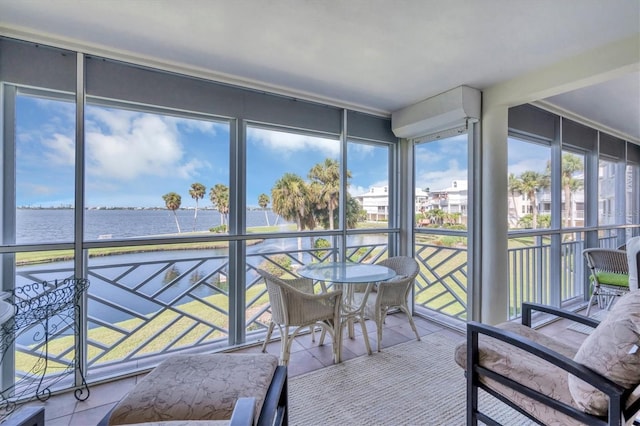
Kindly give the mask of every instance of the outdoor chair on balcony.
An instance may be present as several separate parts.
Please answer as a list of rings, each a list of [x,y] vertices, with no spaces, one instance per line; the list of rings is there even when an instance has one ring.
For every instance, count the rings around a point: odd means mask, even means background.
[[[278,357],[269,354],[229,353],[208,354],[176,354],[168,357],[141,380],[135,386],[100,422],[98,426],[133,425],[158,426],[179,425],[286,426],[288,422],[288,390],[287,367],[278,365]]]
[[[629,291],[629,265],[626,251],[601,248],[584,249],[583,253],[586,258],[587,264],[590,270],[590,276],[592,288],[591,296],[586,311],[586,316],[589,316],[592,305],[596,299],[600,308],[609,310],[614,301],[615,297],[622,295]]]
[[[377,333],[377,343],[378,353],[381,349],[382,332],[387,314],[390,309],[399,309],[406,314],[411,327],[415,334],[418,340],[420,340],[420,336],[413,320],[412,315],[408,307],[408,298],[415,278],[419,272],[419,265],[417,261],[411,257],[405,256],[396,256],[381,261],[376,264],[385,266],[395,271],[397,275],[393,278],[387,281],[380,282],[375,285],[368,296],[365,308],[365,317],[372,319],[376,323]],[[363,293],[357,293],[355,298],[362,297]]]
[[[609,315],[600,323],[592,318],[548,306],[526,303],[522,304],[522,323],[508,322],[493,326],[471,321],[467,325],[467,338],[455,349],[455,360],[465,371],[467,382],[467,425],[488,424],[499,424],[484,411],[478,399],[478,389],[482,389],[538,423],[546,425],[640,425],[636,418],[640,412],[640,291],[624,294],[613,307]],[[570,340],[552,337],[531,327],[533,310],[580,323],[595,328],[579,347]]]
[[[313,280],[308,278],[300,277],[301,278],[296,278],[284,280],[287,284],[303,292],[310,294],[314,294],[314,284]],[[276,324],[272,318],[269,323],[268,329],[262,347],[262,352],[266,352],[266,348],[271,339],[272,334]],[[315,342],[315,325],[311,325],[310,329],[312,337],[312,342]],[[323,284],[323,291],[326,291],[326,289]]]
[[[321,327],[323,332],[328,332],[332,339],[334,358],[336,364],[340,359],[340,320],[342,291],[329,291],[318,294],[314,294],[300,290],[295,285],[300,283],[300,279],[288,280],[279,278],[263,270],[256,270],[265,280],[271,306],[272,318],[272,323],[280,329],[281,347],[280,364],[288,365],[292,342],[301,330],[307,327]],[[263,345],[263,353],[266,349],[266,345]],[[293,326],[293,332],[289,331]]]

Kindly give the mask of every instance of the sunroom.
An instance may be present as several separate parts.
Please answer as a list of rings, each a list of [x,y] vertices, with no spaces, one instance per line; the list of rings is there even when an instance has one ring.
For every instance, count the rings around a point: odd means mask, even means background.
[[[640,5],[627,1],[586,1],[576,10],[571,1],[519,2],[374,2],[297,3],[287,2],[126,2],[18,2],[0,0],[0,74],[3,134],[0,269],[3,291],[24,290],[33,297],[43,291],[32,284],[81,277],[89,284],[71,304],[74,315],[53,314],[45,329],[32,328],[3,348],[2,387],[28,399],[42,376],[50,378],[52,393],[89,387],[150,370],[169,355],[186,352],[219,352],[257,346],[264,340],[271,314],[268,294],[257,268],[292,277],[305,265],[333,261],[373,264],[392,256],[410,256],[421,265],[410,296],[413,315],[439,328],[462,331],[468,319],[492,324],[518,318],[523,301],[581,310],[589,299],[590,283],[582,250],[593,247],[618,247],[640,232]],[[64,374],[30,371],[30,362],[43,356],[52,364],[73,367]]]

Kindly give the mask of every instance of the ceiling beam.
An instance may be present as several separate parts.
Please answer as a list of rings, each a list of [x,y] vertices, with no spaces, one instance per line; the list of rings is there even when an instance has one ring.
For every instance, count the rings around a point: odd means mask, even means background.
[[[632,72],[640,71],[640,33],[636,33],[634,36],[608,44],[552,65],[493,86],[483,91],[483,108],[495,106],[513,106],[528,103],[613,79]]]

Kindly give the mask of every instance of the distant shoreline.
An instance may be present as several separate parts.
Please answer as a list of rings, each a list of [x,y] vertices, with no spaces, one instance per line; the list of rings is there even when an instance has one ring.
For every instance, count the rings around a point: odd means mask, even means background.
[[[116,207],[98,206],[96,207],[85,207],[84,210],[151,210],[158,211],[156,210],[171,211],[165,207]],[[56,207],[50,206],[18,206],[17,210],[75,210],[75,208],[71,206],[60,206]],[[272,212],[272,208],[267,208],[263,209],[259,207],[252,207],[250,206],[245,209],[248,211],[261,211]],[[216,208],[210,207],[198,207],[198,211],[218,211]],[[185,211],[196,210],[196,207],[182,207],[176,210]]]

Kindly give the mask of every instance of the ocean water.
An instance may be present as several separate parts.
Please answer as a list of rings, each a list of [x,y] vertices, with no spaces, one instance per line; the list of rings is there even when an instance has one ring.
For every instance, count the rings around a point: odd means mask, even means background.
[[[206,231],[221,224],[221,214],[214,210],[198,210],[196,221],[194,218],[194,210],[176,210],[178,225],[172,211],[159,209],[157,210],[86,210],[84,217],[85,240],[94,240],[104,238],[120,238],[139,237],[177,233],[179,224],[181,232]],[[74,209],[17,209],[16,226],[17,231],[16,240],[17,244],[47,243],[74,241]],[[246,219],[247,227],[264,226],[277,224],[281,225],[286,223],[282,218],[270,211],[252,210],[247,212]]]

